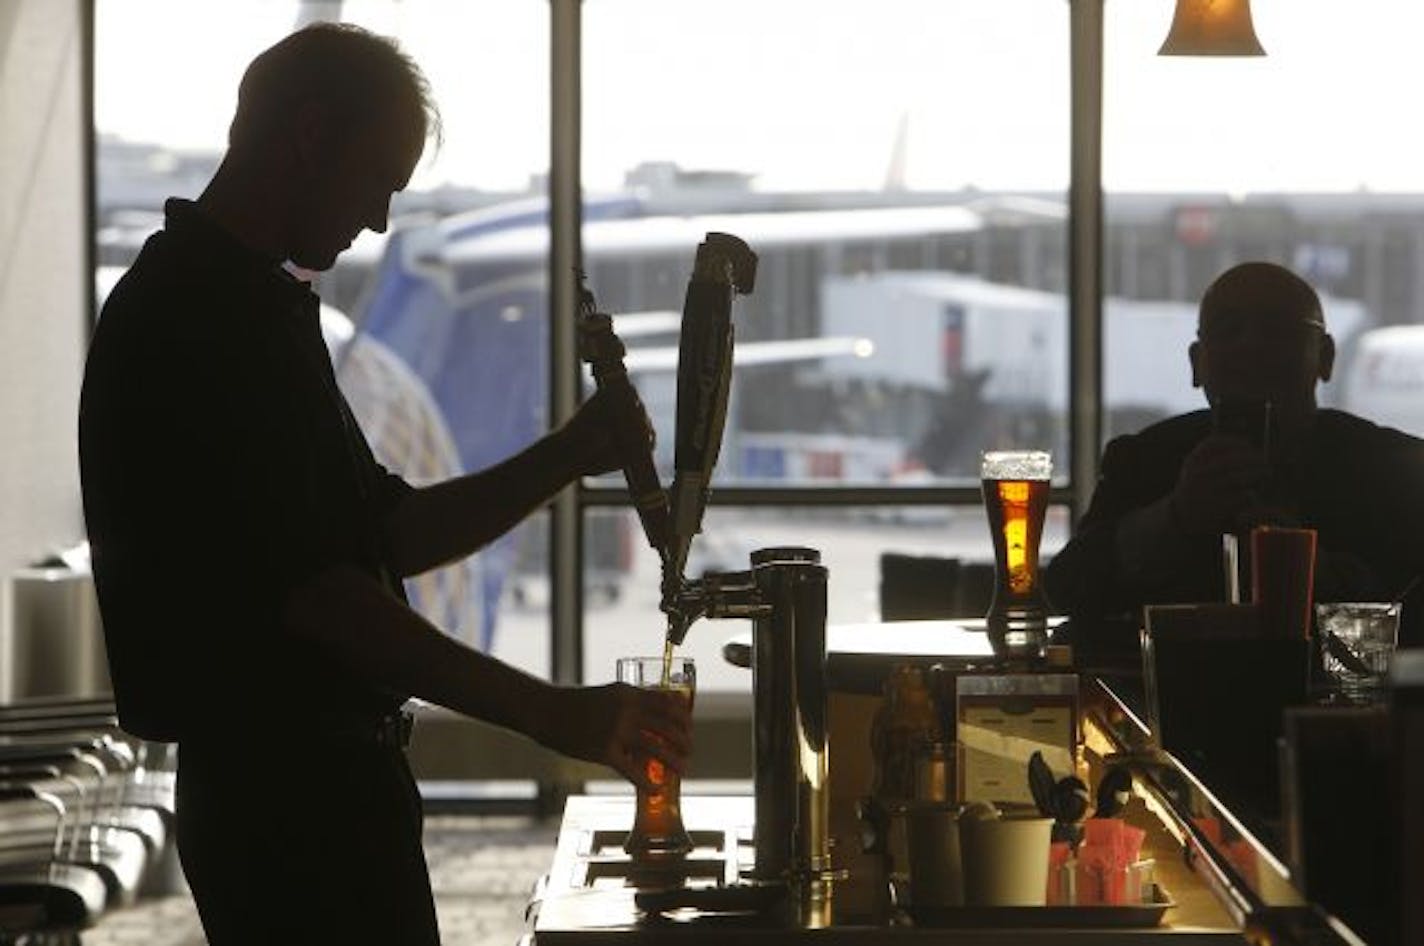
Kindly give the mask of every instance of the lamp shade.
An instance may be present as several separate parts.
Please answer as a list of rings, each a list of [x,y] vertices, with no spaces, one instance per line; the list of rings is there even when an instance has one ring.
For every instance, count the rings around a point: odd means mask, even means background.
[[[1259,56],[1266,55],[1255,34],[1248,0],[1177,0],[1173,21],[1168,36],[1159,50],[1158,55],[1207,56]]]

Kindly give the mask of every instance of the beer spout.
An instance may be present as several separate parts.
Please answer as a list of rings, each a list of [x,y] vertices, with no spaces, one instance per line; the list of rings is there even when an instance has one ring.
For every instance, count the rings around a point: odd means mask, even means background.
[[[665,567],[661,607],[667,618],[666,640],[673,646],[681,646],[692,624],[705,613],[705,599],[701,593],[700,582],[690,582],[683,578],[680,571]]]
[[[753,570],[728,572],[709,572],[694,580],[681,579],[673,586],[665,586],[662,608],[668,618],[668,640],[676,646],[681,645],[692,624],[704,617],[715,619],[732,618],[753,618],[766,608],[758,592]]]
[[[690,628],[693,619],[679,613],[668,612],[667,617],[666,641],[674,647],[678,647],[682,645]]]

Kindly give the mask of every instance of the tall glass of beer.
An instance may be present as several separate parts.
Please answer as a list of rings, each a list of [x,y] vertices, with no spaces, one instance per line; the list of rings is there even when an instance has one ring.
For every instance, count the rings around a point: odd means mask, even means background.
[[[1039,571],[1039,548],[1050,488],[1052,465],[1050,453],[1039,451],[1002,451],[984,453],[981,466],[982,493],[995,553],[995,584],[986,622],[990,640],[996,654],[1013,657],[1040,657],[1047,642],[1047,606]]]
[[[635,858],[681,857],[692,849],[692,842],[683,825],[680,806],[680,774],[664,765],[660,760],[651,756],[642,762],[652,789],[638,788],[634,824],[623,849]],[[648,688],[669,689],[685,697],[690,706],[695,692],[695,666],[692,658],[674,658],[668,664],[663,656],[651,657],[626,657],[617,659],[617,679],[631,685]]]

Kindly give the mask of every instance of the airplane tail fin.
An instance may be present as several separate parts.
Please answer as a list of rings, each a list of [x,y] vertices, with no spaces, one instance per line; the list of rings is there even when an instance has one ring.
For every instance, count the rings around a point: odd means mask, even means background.
[[[293,29],[298,30],[315,22],[325,21],[336,22],[341,21],[343,0],[300,0]]]
[[[907,189],[906,178],[906,170],[908,146],[909,112],[904,110],[900,117],[882,190],[889,192],[903,191]]]

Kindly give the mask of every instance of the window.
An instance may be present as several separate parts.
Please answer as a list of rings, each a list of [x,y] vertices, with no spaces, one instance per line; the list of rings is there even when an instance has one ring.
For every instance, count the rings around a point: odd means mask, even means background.
[[[444,118],[443,145],[428,148],[406,192],[396,196],[389,235],[365,233],[316,284],[325,304],[323,326],[341,384],[379,459],[418,484],[491,464],[535,439],[546,428],[547,326],[525,313],[543,310],[543,296],[528,286],[500,298],[482,290],[499,277],[485,271],[456,284],[433,276],[440,260],[428,251],[450,233],[512,215],[539,219],[547,159],[548,97],[548,5],[520,0],[483,0],[478,4],[450,4],[434,0],[350,0],[340,6],[343,19],[395,37],[425,70]],[[160,221],[165,196],[196,197],[218,165],[242,72],[252,58],[321,8],[290,2],[194,4],[185,0],[99,0],[96,10],[96,90],[98,226],[101,289],[109,287]],[[547,599],[532,576],[548,570],[542,519],[534,519],[471,559],[408,582],[412,604],[452,634],[536,674],[547,675],[549,666]]]
[[[1060,457],[1058,483],[1066,482],[1068,396],[1064,194],[1068,175],[1068,5],[1058,0],[1006,0],[993,4],[892,0],[874,5],[731,0],[714,8],[662,0],[602,0],[582,6],[584,247],[588,283],[642,364],[635,377],[660,434],[658,456],[665,482],[671,481],[677,323],[696,245],[710,229],[743,236],[761,257],[756,290],[738,304],[737,335],[741,353],[715,486],[734,500],[710,510],[689,569],[738,567],[756,546],[795,543],[819,545],[834,576],[830,620],[855,623],[876,615],[876,552],[898,551],[992,558],[977,498],[979,452],[1002,447],[1048,448]],[[342,17],[398,38],[426,71],[444,116],[444,147],[423,159],[385,237],[366,235],[319,282],[349,393],[379,453],[418,482],[490,465],[547,430],[550,340],[546,182],[549,129],[549,4],[526,0],[452,4],[434,0],[347,0]],[[106,264],[126,266],[170,193],[193,197],[217,165],[241,72],[251,57],[322,6],[270,1],[229,7],[99,0],[97,66],[101,251]],[[539,515],[472,560],[412,585],[417,604],[459,637],[541,675],[549,671],[548,519]],[[608,678],[615,657],[661,644],[655,565],[613,476],[590,485],[584,512],[584,669],[589,680]],[[689,646],[708,663],[717,663],[716,632],[695,628]],[[1045,553],[1066,537],[1066,509],[1051,512]],[[419,470],[383,450],[419,444]],[[714,688],[747,686],[720,668],[703,679]],[[763,490],[758,506],[738,504],[736,490]],[[191,39],[177,51],[165,39],[177,32]]]
[[[852,624],[877,617],[878,554],[895,550],[991,561],[990,539],[977,498],[979,454],[993,447],[1051,448],[1066,471],[1068,390],[1064,196],[1068,173],[1067,4],[1029,0],[976,5],[913,0],[864,5],[742,0],[709,7],[642,0],[607,0],[584,7],[584,181],[589,201],[622,201],[616,219],[586,218],[582,239],[600,306],[649,331],[627,334],[632,370],[659,434],[658,459],[665,482],[672,478],[675,391],[671,367],[677,332],[653,330],[659,313],[680,313],[696,245],[709,230],[734,232],[760,254],[756,288],[734,311],[739,352],[715,489],[733,498],[709,511],[687,572],[745,568],[754,548],[795,543],[819,548],[831,572],[829,621]],[[661,641],[658,564],[633,524],[636,554],[620,601],[585,609],[585,674],[590,679],[609,679],[615,655],[656,651]],[[724,665],[720,644],[745,627],[694,626],[685,647],[703,665],[702,688],[749,690],[749,675]],[[904,486],[965,489],[932,505],[907,507],[894,491]],[[1050,522],[1046,553],[1066,539],[1067,511],[1059,508]],[[738,506],[739,487],[780,496],[770,505]],[[842,490],[839,500],[807,507],[805,489]]]
[[[1419,279],[1424,245],[1424,133],[1398,111],[1402,96],[1424,84],[1424,69],[1408,40],[1424,25],[1424,8],[1410,0],[1378,0],[1341,21],[1339,5],[1317,0],[1256,0],[1251,9],[1266,58],[1211,60],[1155,56],[1170,20],[1170,5],[1115,1],[1106,13],[1104,183],[1106,191],[1105,436],[1135,430],[1157,419],[1206,405],[1191,383],[1185,350],[1195,331],[1197,300],[1210,281],[1232,264],[1257,258],[1287,265],[1322,293],[1326,320],[1340,348],[1335,378],[1320,389],[1321,402],[1424,435],[1424,364],[1417,356],[1424,288]]]

